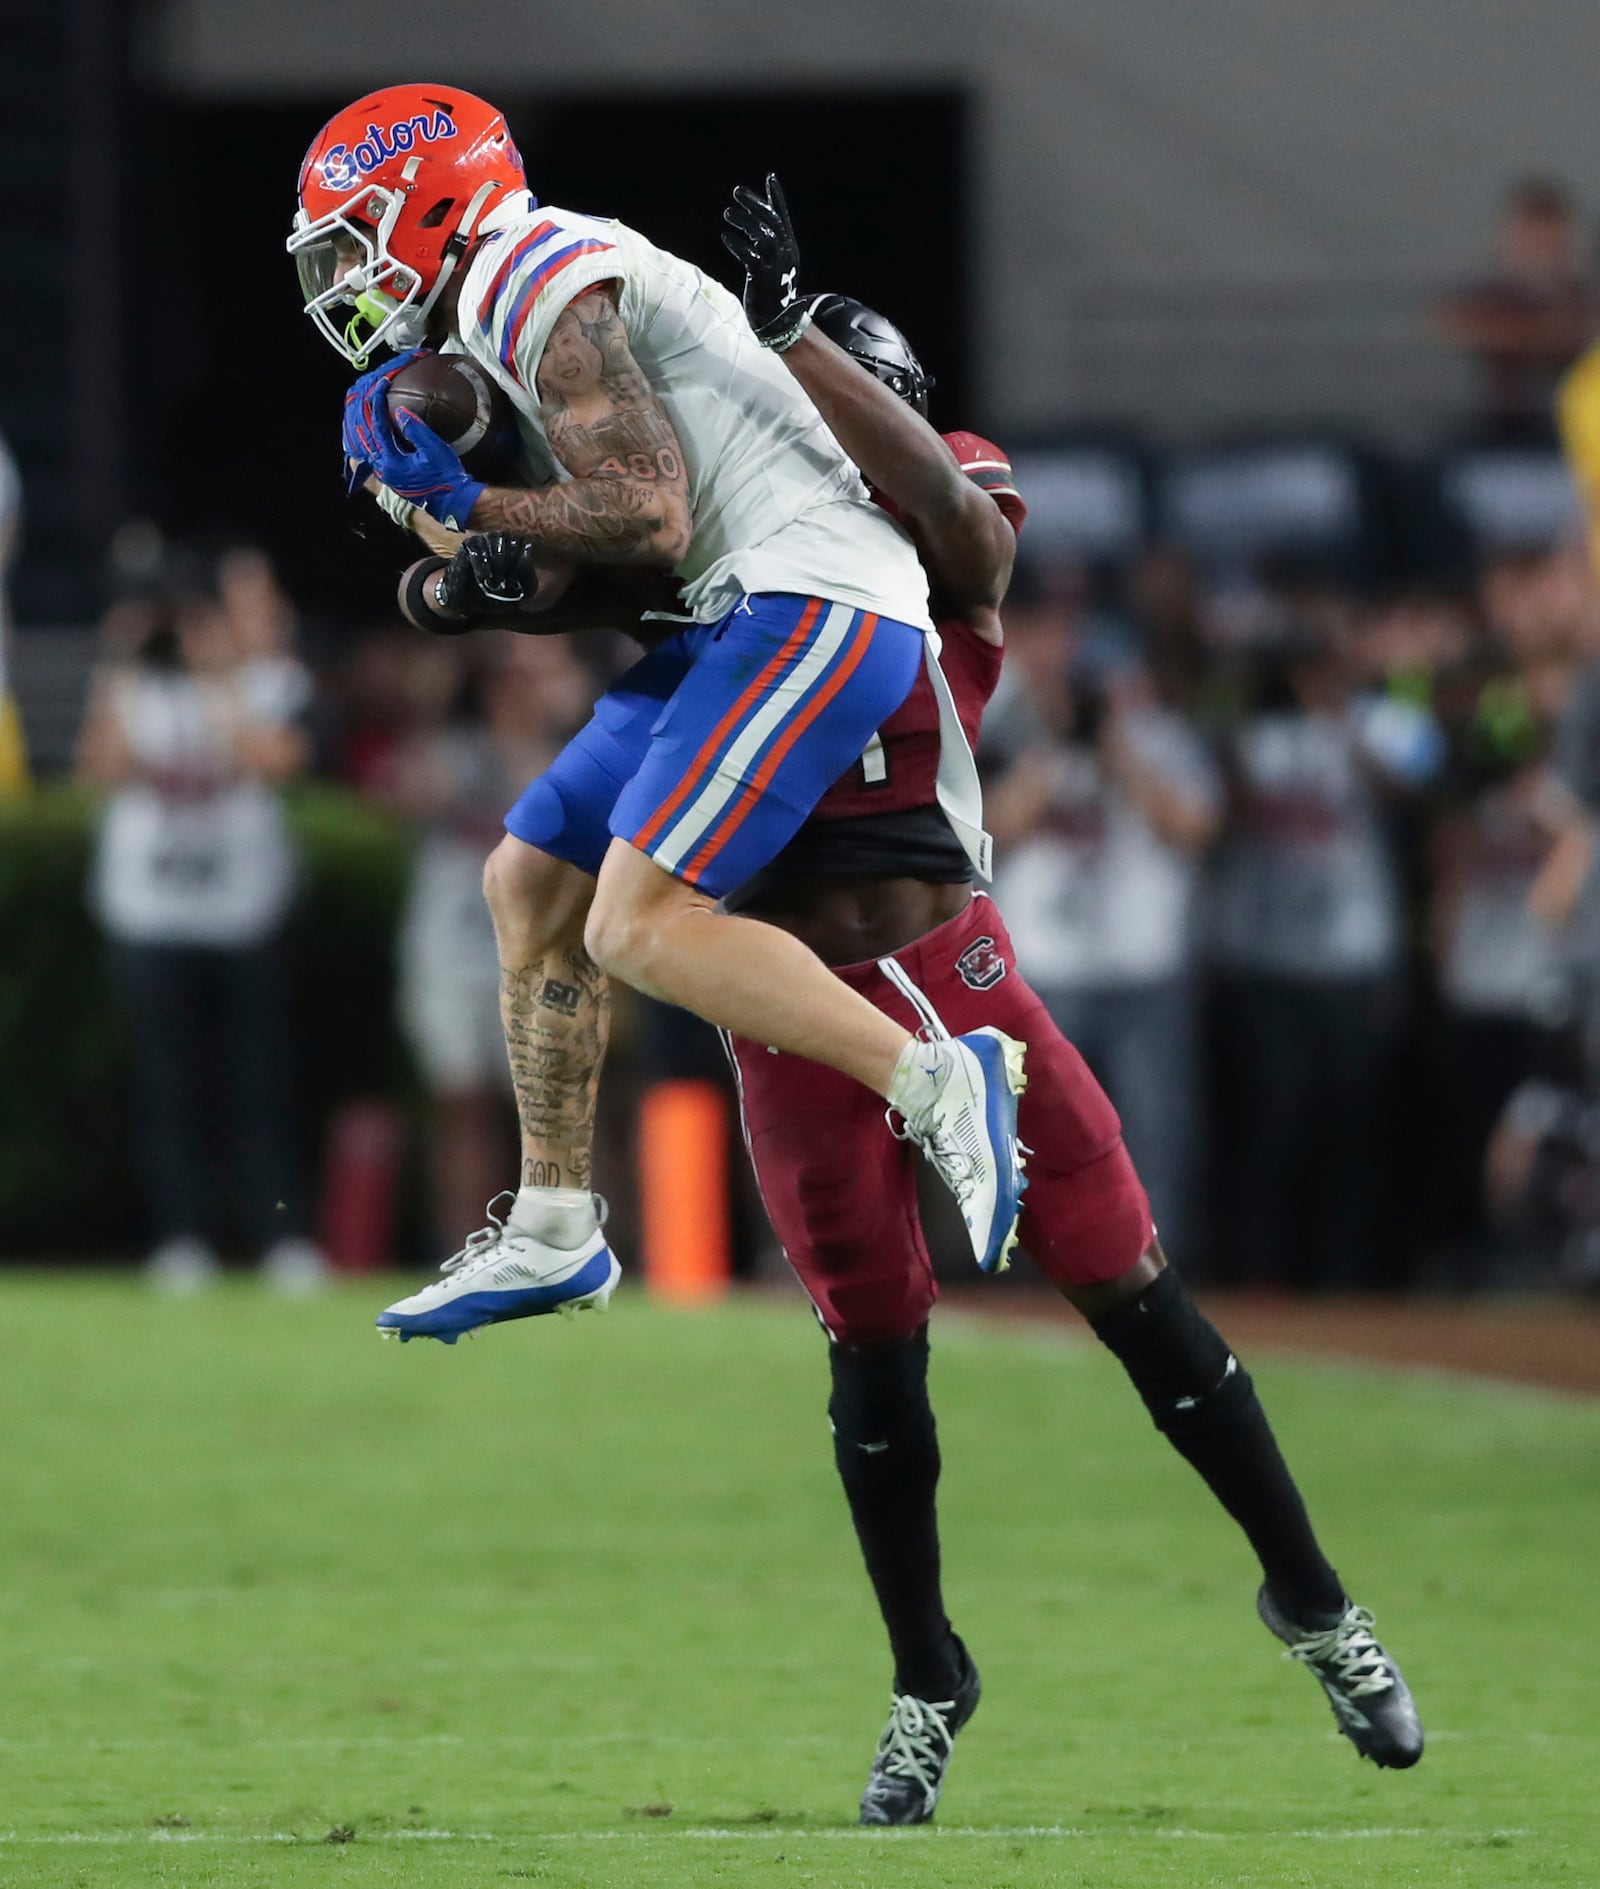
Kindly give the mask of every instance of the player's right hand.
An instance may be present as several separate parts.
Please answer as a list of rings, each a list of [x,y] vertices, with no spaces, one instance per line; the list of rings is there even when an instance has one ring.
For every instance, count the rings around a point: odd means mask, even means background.
[[[354,492],[369,475],[452,531],[465,530],[471,511],[486,487],[467,472],[455,448],[404,407],[392,415],[387,404],[388,383],[423,350],[413,349],[356,380],[346,394],[343,439],[348,469],[348,490]]]
[[[380,450],[374,443],[376,430],[381,429],[387,439],[389,430],[385,401],[388,382],[424,350],[413,348],[360,375],[346,391],[342,428],[342,441],[346,458],[347,491],[353,494],[362,487],[368,476],[376,471],[375,456]]]
[[[722,242],[746,274],[742,303],[752,329],[761,344],[780,352],[797,341],[809,322],[814,297],[798,295],[796,288],[800,253],[777,174],[768,174],[764,191],[745,185],[735,187],[732,203],[725,209]]]
[[[534,597],[540,588],[536,562],[538,548],[532,540],[500,530],[470,535],[452,557],[438,579],[437,594],[440,607],[452,615],[468,619],[491,617],[517,608]]]

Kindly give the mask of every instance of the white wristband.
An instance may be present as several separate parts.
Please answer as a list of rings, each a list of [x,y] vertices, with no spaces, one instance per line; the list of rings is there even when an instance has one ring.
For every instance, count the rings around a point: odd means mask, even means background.
[[[410,530],[416,508],[410,501],[379,482],[374,495],[380,508],[403,529]]]
[[[775,353],[781,354],[797,343],[811,325],[813,310],[822,297],[814,295],[807,303],[791,327],[769,340],[762,341],[762,345]]]

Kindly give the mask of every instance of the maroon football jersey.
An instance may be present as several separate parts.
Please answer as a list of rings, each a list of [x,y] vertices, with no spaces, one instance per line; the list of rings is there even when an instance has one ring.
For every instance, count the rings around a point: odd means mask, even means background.
[[[940,758],[939,714],[933,684],[923,668],[906,700],[880,729],[857,765],[826,792],[810,815],[811,823],[903,812],[936,804],[935,786]],[[999,681],[1003,650],[979,636],[967,620],[953,616],[937,622],[942,644],[941,662],[969,743],[976,750],[982,715]],[[999,448],[971,433],[943,435],[967,476],[992,494],[1014,529],[1019,531],[1026,511],[1013,483],[1010,465]]]
[[[941,745],[938,703],[927,669],[920,668],[910,694],[870,742],[860,762],[824,793],[809,817],[813,821],[828,821],[904,811],[934,804]],[[999,681],[1003,653],[1001,648],[979,637],[965,620],[953,617],[937,623],[942,643],[941,662],[970,745],[976,748],[981,717]]]

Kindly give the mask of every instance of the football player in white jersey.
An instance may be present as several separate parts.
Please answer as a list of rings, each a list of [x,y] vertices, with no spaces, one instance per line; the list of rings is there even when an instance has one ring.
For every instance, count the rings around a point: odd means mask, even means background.
[[[911,542],[882,512],[796,382],[753,334],[736,299],[699,271],[620,225],[537,205],[501,114],[453,87],[398,86],[358,99],[317,134],[302,166],[292,237],[308,311],[327,338],[358,367],[377,349],[435,344],[473,356],[509,396],[538,485],[496,489],[471,478],[453,449],[409,415],[390,420],[385,383],[410,354],[361,375],[347,396],[344,441],[352,471],[453,529],[513,529],[561,560],[670,568],[684,586],[693,622],[646,658],[639,688],[654,704],[643,752],[612,746],[592,724],[585,765],[611,775],[606,845],[596,884],[538,850],[539,820],[512,821],[485,877],[502,953],[503,1013],[524,1131],[522,1183],[507,1217],[472,1237],[435,1285],[383,1313],[383,1329],[446,1338],[497,1320],[605,1302],[617,1279],[571,1130],[588,1109],[609,973],[736,1034],[824,1064],[869,1085],[893,1108],[958,1199],[980,1268],[1001,1268],[1015,1240],[1023,1177],[1015,1119],[1025,1046],[989,1028],[959,1038],[915,1036],[834,978],[805,944],[772,926],[716,912],[717,899],[771,860],[908,692],[925,660],[937,688],[925,580]],[[952,706],[938,797],[954,828],[988,870],[975,770]]]

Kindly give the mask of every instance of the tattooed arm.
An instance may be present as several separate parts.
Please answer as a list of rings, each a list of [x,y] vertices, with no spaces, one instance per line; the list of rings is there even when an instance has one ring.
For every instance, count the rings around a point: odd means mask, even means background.
[[[681,448],[665,408],[635,360],[612,293],[601,285],[583,292],[558,316],[537,371],[537,387],[545,431],[555,455],[573,476],[570,481],[538,490],[487,487],[473,507],[469,523],[476,530],[504,529],[532,538],[563,557],[593,562],[674,565],[687,553],[692,536],[688,485]]]

